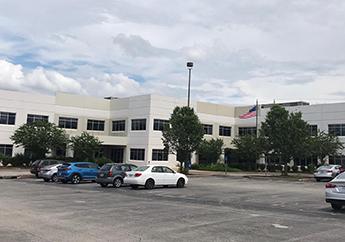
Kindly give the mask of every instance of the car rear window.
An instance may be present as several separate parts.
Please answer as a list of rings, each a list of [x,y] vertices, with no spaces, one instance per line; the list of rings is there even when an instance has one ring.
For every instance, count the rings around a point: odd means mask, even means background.
[[[316,170],[325,170],[332,169],[332,166],[321,166]]]
[[[143,166],[136,168],[135,171],[143,171],[147,170],[149,166]]]
[[[102,166],[100,170],[103,171],[109,171],[111,169],[112,165],[110,164],[106,164]]]
[[[345,173],[342,173],[338,175],[335,179],[336,179],[339,180],[337,179],[344,180],[345,180]]]

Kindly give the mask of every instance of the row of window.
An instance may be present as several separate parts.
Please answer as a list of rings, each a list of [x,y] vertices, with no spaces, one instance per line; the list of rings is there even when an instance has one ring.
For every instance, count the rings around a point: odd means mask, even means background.
[[[152,160],[155,161],[168,161],[168,151],[164,149],[153,149],[152,152]],[[130,149],[130,160],[136,160],[140,161],[141,160],[145,160],[145,149]]]
[[[0,144],[0,154],[10,157],[12,157],[13,147],[13,145],[5,144]]]

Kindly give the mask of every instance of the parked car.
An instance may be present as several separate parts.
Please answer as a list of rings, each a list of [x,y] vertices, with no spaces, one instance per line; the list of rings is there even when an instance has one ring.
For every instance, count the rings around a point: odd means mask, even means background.
[[[326,202],[331,204],[332,208],[336,210],[338,210],[342,208],[345,204],[345,173],[342,173],[339,175],[330,182],[325,185],[325,192]]]
[[[317,168],[317,169],[314,173],[314,178],[318,181],[325,179],[331,180],[341,173],[344,172],[344,168],[340,165],[324,165]]]
[[[30,173],[34,174],[37,177],[39,177],[39,173],[40,169],[46,166],[52,165],[61,164],[64,162],[59,160],[44,159],[42,160],[37,160],[32,163],[30,169]]]
[[[45,182],[49,182],[50,180],[54,182],[58,182],[57,171],[58,173],[58,167],[62,165],[60,164],[54,164],[56,165],[52,165],[46,166],[40,169],[39,174],[38,172],[38,177],[43,178],[43,179]]]
[[[95,181],[98,173],[99,167],[96,163],[90,162],[73,162],[69,163],[65,163],[58,167],[58,171],[57,174],[58,180],[64,183],[70,182],[74,184],[78,184],[82,181]]]
[[[99,171],[97,177],[96,182],[102,186],[102,187],[106,187],[110,184],[112,184],[115,188],[119,188],[123,183],[124,177],[126,176],[126,172],[132,171],[133,170],[137,168],[137,166],[130,164],[112,163],[108,163],[104,165],[103,165]]]
[[[188,182],[188,178],[183,174],[176,172],[170,168],[165,166],[147,165],[149,166],[144,166],[138,167],[135,171],[127,172],[127,176],[125,177],[124,182],[128,184],[133,188],[137,188],[139,186],[143,186],[147,189],[152,189],[156,186],[175,186],[179,188],[183,188]]]

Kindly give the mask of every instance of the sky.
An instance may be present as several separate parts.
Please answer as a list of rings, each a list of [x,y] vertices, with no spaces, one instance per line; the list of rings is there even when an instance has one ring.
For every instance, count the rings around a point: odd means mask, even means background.
[[[191,101],[205,101],[232,104],[254,104],[256,99],[261,103],[304,100],[312,103],[341,102],[345,101],[345,1],[341,0],[240,0],[173,0],[147,0],[143,1],[133,0],[120,1],[112,0],[0,0],[0,88],[47,94],[53,94],[58,91],[103,97],[108,96],[124,97],[151,93],[182,98],[187,98],[188,71],[185,62],[193,61],[191,88]]]

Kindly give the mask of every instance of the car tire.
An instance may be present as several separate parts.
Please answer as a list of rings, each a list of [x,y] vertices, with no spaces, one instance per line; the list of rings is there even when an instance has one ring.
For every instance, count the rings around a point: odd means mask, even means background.
[[[316,181],[319,182],[322,180],[320,178],[316,178]]]
[[[45,178],[43,178],[44,182],[49,182],[50,180],[51,179]]]
[[[38,173],[35,173],[35,177],[38,178],[39,178],[39,177]]]
[[[149,190],[153,189],[155,185],[155,184],[154,180],[150,178],[151,179],[148,179],[145,183],[145,188]]]
[[[79,184],[81,180],[81,179],[80,175],[76,174],[74,174],[71,179],[72,184]]]
[[[122,179],[118,177],[119,178],[115,178],[113,182],[113,187],[116,188],[120,188],[121,187],[123,183]]]
[[[179,188],[183,188],[185,185],[185,179],[181,178],[179,178],[177,182],[177,183],[176,187]]]
[[[129,186],[133,189],[137,189],[138,187],[138,185],[131,185]]]
[[[57,175],[58,174],[53,174],[51,178],[52,182],[57,183],[59,181]]]
[[[331,203],[331,207],[335,210],[340,210],[342,207],[343,206],[339,204]]]
[[[100,183],[100,186],[103,187],[107,187],[109,185],[106,183]]]

